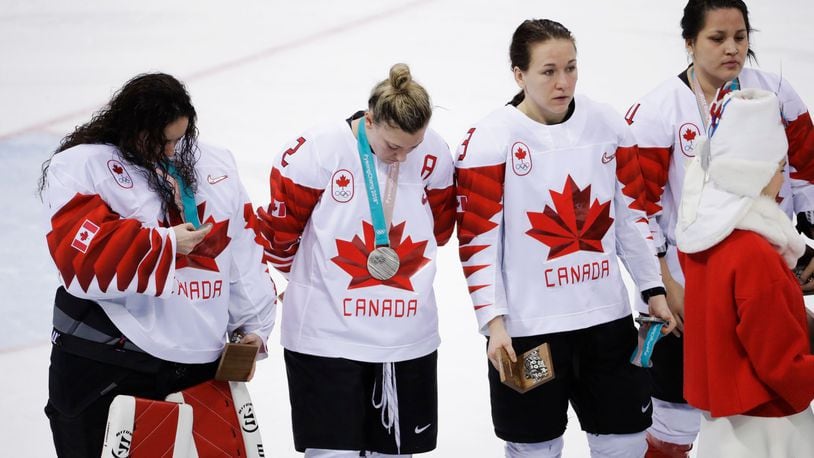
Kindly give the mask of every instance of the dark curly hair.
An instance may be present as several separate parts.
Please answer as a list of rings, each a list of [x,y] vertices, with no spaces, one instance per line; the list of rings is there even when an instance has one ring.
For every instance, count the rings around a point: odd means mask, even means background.
[[[176,146],[173,163],[178,173],[188,188],[194,191],[197,186],[194,168],[196,160],[196,144],[197,138],[196,113],[186,89],[182,83],[172,76],[164,73],[148,73],[134,77],[115,93],[108,104],[94,115],[90,121],[78,127],[62,140],[54,155],[62,153],[72,147],[83,144],[109,144],[115,146],[126,161],[136,165],[147,180],[149,188],[159,194],[163,210],[178,209],[174,197],[174,186],[166,179],[168,163],[164,148],[168,140],[164,133],[166,126],[186,116],[189,123],[185,133]],[[47,173],[51,158],[43,163],[38,189],[41,194],[47,184]]]

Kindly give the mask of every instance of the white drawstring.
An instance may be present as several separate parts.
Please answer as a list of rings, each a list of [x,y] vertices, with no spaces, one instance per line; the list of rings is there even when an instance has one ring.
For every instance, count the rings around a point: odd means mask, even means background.
[[[395,426],[395,438],[398,454],[400,454],[400,431],[395,367],[393,363],[382,363],[382,393],[380,402],[378,404],[375,399],[376,384],[375,380],[372,396],[372,405],[377,409],[381,408],[381,422],[390,434],[391,427]]]

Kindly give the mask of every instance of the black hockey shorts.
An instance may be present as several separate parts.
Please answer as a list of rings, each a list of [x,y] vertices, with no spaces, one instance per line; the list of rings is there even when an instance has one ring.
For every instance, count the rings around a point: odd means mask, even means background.
[[[646,370],[632,364],[628,361],[637,343],[637,333],[631,316],[584,329],[534,336],[512,338],[514,351],[519,355],[545,342],[550,345],[555,375],[554,379],[523,394],[517,392],[500,382],[498,371],[488,362],[492,417],[496,435],[506,441],[522,443],[544,442],[562,436],[566,430],[568,402],[574,408],[583,430],[593,434],[629,434],[644,431],[651,423],[652,406],[650,381]]]
[[[661,338],[655,346],[651,359],[653,366],[649,369],[653,382],[653,397],[665,401],[675,403],[687,403],[683,396],[683,338],[669,334]]]
[[[394,363],[400,436],[400,450],[396,446],[394,426],[387,430],[382,422],[382,407],[373,406],[382,398],[382,363],[363,362],[341,358],[322,357],[285,350],[284,354],[289,388],[295,449],[302,453],[307,448],[369,451],[390,454],[408,454],[428,452],[436,447],[437,427],[437,351],[416,359]]]

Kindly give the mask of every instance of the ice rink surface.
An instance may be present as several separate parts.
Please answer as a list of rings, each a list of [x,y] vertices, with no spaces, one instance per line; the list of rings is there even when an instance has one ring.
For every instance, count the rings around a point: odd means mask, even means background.
[[[331,2],[326,0],[290,1],[86,1],[0,0],[0,192],[4,217],[0,221],[0,313],[0,457],[54,457],[47,421],[42,411],[47,395],[47,375],[52,295],[58,280],[44,245],[45,224],[35,192],[40,166],[67,132],[90,117],[130,76],[147,71],[166,71],[185,81],[198,111],[201,139],[229,147],[238,159],[243,181],[257,205],[267,204],[270,159],[305,128],[364,109],[370,88],[397,62],[409,63],[415,78],[428,89],[436,106],[432,126],[455,148],[470,125],[507,101],[517,91],[508,64],[508,47],[513,30],[525,18],[542,17],[558,20],[572,30],[578,43],[579,76],[577,91],[608,103],[623,113],[636,99],[684,68],[687,62],[678,24],[684,4],[683,0],[551,1],[428,0]],[[437,450],[425,456],[448,457],[502,457],[502,444],[493,434],[489,412],[484,339],[478,335],[454,242],[440,251],[437,284],[442,342],[439,352],[440,425]],[[814,2],[807,0],[751,1],[752,43],[761,69],[784,74],[807,104],[814,105]],[[275,345],[249,385],[260,421],[268,458],[297,456],[293,449],[286,382],[280,347]],[[587,443],[574,418],[566,434],[565,457],[588,457]]]

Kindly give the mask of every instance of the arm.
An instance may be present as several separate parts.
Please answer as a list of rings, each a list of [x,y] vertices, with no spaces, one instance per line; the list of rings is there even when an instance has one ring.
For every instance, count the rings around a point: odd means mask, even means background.
[[[639,103],[635,104],[628,112],[627,122],[634,137],[633,143],[638,143],[637,153],[644,187],[645,208],[647,215],[651,220],[650,228],[654,238],[655,247],[661,247],[665,245],[666,241],[663,230],[656,222],[656,218],[662,213],[662,200],[668,179],[668,172],[673,149],[673,139],[672,132],[661,119],[666,115],[651,101],[646,99]]]
[[[503,217],[503,189],[505,166],[505,153],[500,147],[489,141],[487,134],[471,129],[467,137],[458,149],[456,167],[458,208],[457,213],[459,253],[480,330],[485,331],[490,321],[509,312],[502,286],[500,265],[501,261],[500,250],[502,243],[501,229]]]
[[[797,315],[806,314],[798,300],[790,298],[794,293],[789,287],[788,280],[784,278],[783,266],[777,258],[773,263],[765,262],[770,259],[763,253],[764,262],[747,259],[737,265],[735,272],[735,297],[739,319],[736,332],[758,377],[781,398],[795,406],[806,405],[814,398],[814,357],[810,353],[808,336],[804,325],[805,321]],[[767,253],[776,257],[776,253]]]
[[[645,210],[647,204],[643,196],[644,183],[641,177],[637,147],[632,142],[632,137],[622,141],[623,146],[618,147],[616,153],[616,191],[614,200],[617,252],[639,288],[640,292],[650,291],[656,288],[663,288],[652,236]],[[676,325],[676,321],[670,312],[663,294],[657,294],[648,298],[648,312],[669,322],[663,330],[664,333],[672,332]]]
[[[285,275],[290,271],[291,265],[299,247],[300,238],[308,221],[324,190],[326,178],[321,177],[321,172],[312,143],[300,137],[295,146],[284,151],[276,160],[270,176],[271,201],[266,209],[258,209],[259,225],[265,251],[265,260],[270,262],[274,267]]]
[[[52,164],[48,171],[47,186],[43,198],[49,210],[51,228],[46,237],[50,253],[67,291],[78,297],[95,300],[119,298],[133,294],[142,294],[160,297],[167,297],[172,294],[172,279],[175,275],[176,233],[172,228],[146,227],[138,220],[123,218],[113,210],[91,186],[80,183],[58,164]]]
[[[434,224],[434,233],[438,246],[444,245],[451,237],[455,222],[455,187],[453,183],[454,167],[451,154],[447,145],[443,143],[443,149],[439,149],[438,154],[434,155],[429,154],[425,155],[422,177],[425,183],[425,193],[432,212]]]
[[[252,343],[261,347],[260,356],[266,357],[267,341],[274,325],[276,314],[276,290],[263,259],[263,249],[255,240],[255,228],[257,224],[251,203],[242,183],[238,183],[238,192],[235,198],[235,210],[230,220],[231,238],[231,271],[228,334],[240,328],[244,336],[243,343]],[[234,174],[237,179],[237,170]]]

